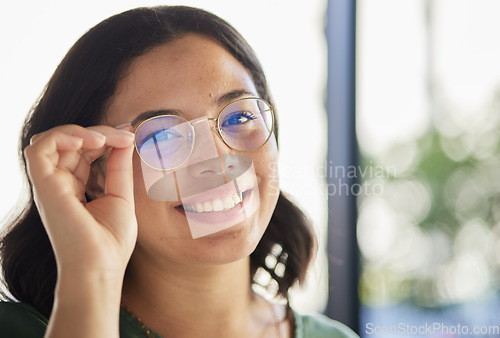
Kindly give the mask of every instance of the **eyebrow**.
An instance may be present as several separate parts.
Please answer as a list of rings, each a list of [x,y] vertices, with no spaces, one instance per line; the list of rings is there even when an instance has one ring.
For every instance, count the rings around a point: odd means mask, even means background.
[[[174,115],[183,117],[182,111],[173,109],[161,109],[155,110],[146,111],[140,114],[130,123],[134,126],[145,120],[158,116],[165,115]],[[224,94],[215,100],[216,105],[222,105],[230,102],[243,96],[252,95],[250,96],[258,97],[255,93],[247,90],[239,89],[238,90],[234,90]]]
[[[161,109],[157,110],[154,110],[146,111],[138,115],[131,123],[132,127],[144,121],[157,116],[166,115],[170,115],[183,116],[182,112],[178,110],[170,109]]]
[[[243,96],[250,95],[257,97],[257,95],[253,92],[246,90],[240,89],[238,90],[234,90],[227,93],[223,95],[216,99],[216,103],[219,105],[226,103],[228,103]]]

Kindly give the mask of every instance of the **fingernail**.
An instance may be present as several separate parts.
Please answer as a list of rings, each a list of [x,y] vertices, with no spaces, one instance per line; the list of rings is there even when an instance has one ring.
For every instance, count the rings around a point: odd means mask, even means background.
[[[91,133],[101,138],[102,139],[106,139],[106,136],[98,132],[93,130],[89,130]]]
[[[134,137],[135,135],[135,134],[131,132],[126,130],[118,129],[118,132],[120,132],[127,135],[131,137]]]
[[[130,127],[131,125],[131,123],[127,122],[129,123],[124,123],[119,125],[114,128],[116,129],[120,129],[126,127]]]

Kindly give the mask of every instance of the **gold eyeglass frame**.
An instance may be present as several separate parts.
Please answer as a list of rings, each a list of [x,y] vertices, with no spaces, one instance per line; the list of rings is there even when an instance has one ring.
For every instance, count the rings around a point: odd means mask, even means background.
[[[233,101],[225,105],[220,111],[217,118],[213,118],[207,117],[208,121],[213,121],[215,124],[214,130],[218,136],[227,147],[242,153],[251,152],[259,149],[267,143],[274,131],[275,119],[275,107],[265,100],[257,97],[245,97]],[[260,112],[261,114],[270,111],[271,113],[271,128],[269,134],[264,142],[256,148],[249,150],[239,150],[229,145],[223,137],[223,131],[220,126],[220,116],[226,108],[235,103],[243,100],[255,100],[263,102],[269,109]],[[135,128],[134,135],[135,135],[142,125],[154,119],[169,116],[174,116],[190,124],[193,134],[193,145],[186,159],[180,164],[174,167],[166,169],[162,168],[157,168],[151,165],[146,161],[143,158],[138,148],[136,138],[134,138],[134,147],[142,162],[143,162],[151,168],[156,170],[167,171],[174,170],[182,166],[188,161],[192,154],[196,137],[196,134],[193,126],[202,121],[198,121],[194,123],[181,116],[168,114],[151,117],[143,121]]]

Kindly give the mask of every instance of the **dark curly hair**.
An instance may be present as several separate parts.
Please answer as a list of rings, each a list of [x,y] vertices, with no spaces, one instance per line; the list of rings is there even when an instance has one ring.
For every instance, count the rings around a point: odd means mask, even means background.
[[[162,6],[149,8],[138,8],[110,17],[90,30],[77,41],[64,58],[47,84],[43,93],[26,118],[21,137],[20,156],[26,172],[26,165],[23,152],[33,135],[63,124],[77,124],[85,127],[98,124],[103,119],[107,104],[114,93],[118,82],[123,72],[133,60],[157,46],[177,39],[188,33],[195,33],[210,37],[226,49],[249,71],[259,95],[272,104],[265,76],[255,53],[241,35],[230,25],[219,17],[203,10],[182,6]],[[32,305],[48,318],[52,309],[57,273],[56,262],[52,248],[36,207],[30,190],[28,203],[20,214],[9,224],[0,240],[0,253],[4,284],[15,299]],[[267,270],[276,293],[287,298],[289,288],[304,277],[315,247],[315,240],[303,212],[281,193],[277,205],[265,234],[251,256],[251,274],[254,284],[259,282],[255,275]],[[267,255],[274,255],[276,264],[282,263],[279,273],[275,265],[266,265]],[[277,138],[279,128],[276,122],[274,133]]]

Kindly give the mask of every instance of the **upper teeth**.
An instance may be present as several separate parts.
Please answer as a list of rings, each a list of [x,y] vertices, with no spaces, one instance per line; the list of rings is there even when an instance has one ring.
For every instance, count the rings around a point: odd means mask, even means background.
[[[216,212],[221,211],[228,210],[232,208],[237,204],[241,202],[241,195],[233,194],[222,199],[218,199],[210,200],[202,202],[199,202],[195,204],[183,204],[184,210],[188,212],[194,212],[198,213],[215,211]]]

